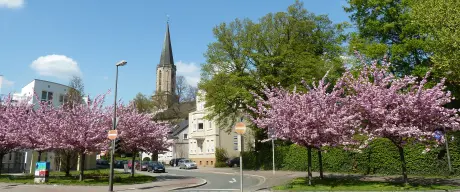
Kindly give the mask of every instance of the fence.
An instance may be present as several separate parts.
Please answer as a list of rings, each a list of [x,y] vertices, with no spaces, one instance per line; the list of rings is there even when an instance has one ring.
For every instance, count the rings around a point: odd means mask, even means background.
[[[24,163],[2,163],[2,166],[1,173],[23,173],[25,172],[26,164]]]

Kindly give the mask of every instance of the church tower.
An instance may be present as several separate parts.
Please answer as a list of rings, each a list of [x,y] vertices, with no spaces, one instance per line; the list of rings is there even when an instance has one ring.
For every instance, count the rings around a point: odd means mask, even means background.
[[[176,94],[176,67],[174,64],[173,54],[172,49],[169,28],[169,21],[167,24],[165,37],[160,59],[160,61],[157,66],[156,86],[156,90],[155,95],[157,101],[165,105],[166,108],[170,107],[173,103],[178,103],[178,98]]]

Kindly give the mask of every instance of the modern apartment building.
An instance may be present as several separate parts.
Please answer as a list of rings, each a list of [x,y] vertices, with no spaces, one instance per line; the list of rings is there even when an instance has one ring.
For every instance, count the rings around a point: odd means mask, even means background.
[[[67,101],[66,95],[70,87],[61,84],[43,80],[35,79],[34,80],[22,88],[21,92],[12,94],[12,99],[17,102],[27,100],[30,104],[34,103],[38,103],[38,100],[43,101],[51,101],[56,108],[60,106]],[[14,152],[10,154],[5,155],[2,161],[4,165],[3,167],[8,166],[9,169],[17,170],[21,170],[27,173],[34,173],[35,163],[38,159],[38,152],[31,150],[25,150],[20,152]],[[60,162],[58,157],[56,157],[56,154],[52,152],[46,152],[42,154],[42,161],[46,161],[50,162],[50,170],[58,170]],[[86,169],[95,168],[95,155],[87,155],[86,160]],[[88,97],[84,97],[83,100],[88,103]],[[38,107],[38,104],[37,105],[34,107]]]
[[[213,167],[216,161],[215,154],[216,147],[225,149],[229,157],[235,157],[239,156],[239,149],[241,144],[238,135],[233,131],[229,133],[217,126],[217,122],[204,119],[210,109],[205,108],[204,94],[201,90],[196,99],[196,111],[189,113],[189,127],[188,131],[189,143],[189,152],[188,157],[200,166],[209,166]],[[249,129],[245,135],[244,147],[246,151],[248,149],[253,145],[246,145],[252,142],[254,137],[251,136]]]

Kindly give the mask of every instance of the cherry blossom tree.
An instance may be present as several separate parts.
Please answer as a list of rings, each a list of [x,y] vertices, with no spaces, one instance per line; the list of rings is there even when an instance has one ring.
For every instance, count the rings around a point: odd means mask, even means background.
[[[3,103],[0,103],[0,160],[7,154],[19,149],[20,149],[25,145],[24,141],[21,137],[23,130],[29,121],[29,114],[32,108],[33,107],[26,102],[14,102],[10,94],[4,101]],[[0,173],[1,175],[2,165],[3,165],[0,161]]]
[[[452,98],[450,92],[445,90],[444,79],[431,88],[426,85],[429,73],[419,82],[416,77],[411,76],[397,77],[389,71],[389,66],[384,59],[381,66],[374,62],[370,65],[363,62],[362,69],[357,76],[353,76],[351,72],[346,72],[341,79],[343,83],[341,84],[349,95],[351,103],[354,113],[358,114],[361,122],[361,132],[368,135],[368,141],[381,137],[389,139],[398,148],[402,167],[403,182],[408,183],[407,177],[406,166],[403,147],[409,140],[423,142],[435,141],[435,131],[442,127],[448,130],[459,130],[460,126],[460,120],[457,109],[448,109],[443,106],[451,102]]]
[[[309,92],[305,93],[300,93],[295,90],[291,92],[282,88],[265,88],[263,92],[267,99],[256,95],[257,108],[249,108],[256,114],[256,118],[251,119],[259,128],[272,129],[273,134],[278,138],[290,140],[302,146],[307,147],[308,153],[308,176],[310,186],[312,177],[311,168],[311,149],[315,148],[319,150],[324,146],[337,145],[347,145],[352,143],[352,137],[355,133],[355,129],[358,125],[357,116],[352,113],[349,103],[349,98],[343,96],[342,82],[339,81],[329,92],[330,83],[326,83],[326,75],[318,83],[311,86],[304,83]],[[320,161],[322,165],[321,153],[319,153]],[[322,167],[320,171],[322,174]]]
[[[93,103],[73,103],[72,106],[64,106],[59,108],[59,112],[56,116],[55,121],[60,123],[56,127],[56,133],[54,137],[55,140],[59,141],[56,145],[55,149],[63,149],[77,152],[80,156],[80,181],[84,180],[85,154],[89,153],[104,150],[107,148],[108,141],[107,136],[107,132],[111,127],[110,113],[102,106],[106,94],[102,94],[94,99]]]
[[[132,175],[130,176],[134,177],[134,170],[135,154],[139,152],[145,152],[164,151],[168,147],[167,138],[167,133],[171,130],[171,125],[167,123],[160,122],[156,122],[152,121],[152,116],[146,113],[141,113],[138,111],[133,103],[127,106],[120,104],[118,107],[117,113],[119,117],[119,121],[117,126],[117,130],[119,130],[120,146],[124,152],[128,152],[133,154],[131,171]]]

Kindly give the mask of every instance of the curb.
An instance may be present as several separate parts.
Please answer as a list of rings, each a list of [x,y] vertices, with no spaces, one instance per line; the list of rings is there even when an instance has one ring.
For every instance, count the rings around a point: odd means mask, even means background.
[[[206,183],[207,185],[207,181],[206,180],[202,178],[196,177],[197,178],[202,180],[202,182],[200,183],[187,186],[183,187],[179,187],[168,190],[170,191],[179,190],[184,189],[193,188],[205,185]]]

